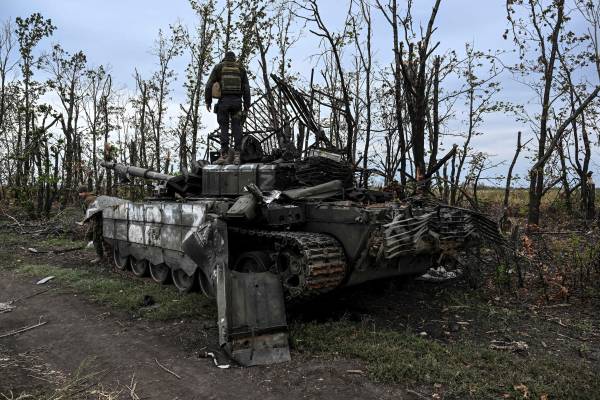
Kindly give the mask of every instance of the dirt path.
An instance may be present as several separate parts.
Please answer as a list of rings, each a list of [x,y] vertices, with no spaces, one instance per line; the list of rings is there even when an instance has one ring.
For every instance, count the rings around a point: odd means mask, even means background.
[[[234,368],[223,370],[216,368],[209,359],[198,359],[196,350],[186,348],[187,335],[196,334],[193,322],[156,322],[131,319],[106,307],[88,302],[79,295],[50,291],[16,303],[17,309],[0,315],[0,333],[37,323],[40,318],[48,324],[18,335],[0,339],[0,344],[9,355],[28,352],[38,356],[52,368],[72,375],[85,361],[90,362],[95,370],[102,372],[99,382],[105,387],[121,389],[130,384],[134,375],[137,382],[137,394],[140,398],[157,399],[276,399],[316,398],[337,399],[402,398],[400,391],[376,386],[368,382],[364,377],[346,372],[358,366],[346,361],[324,362],[303,360],[301,355],[296,355],[291,363],[274,366],[244,369]],[[8,272],[0,272],[0,303],[38,292],[41,288]],[[0,378],[0,393],[24,391],[35,385],[27,370],[23,368]],[[157,366],[155,359],[180,376],[180,380]],[[122,398],[131,398],[127,392]]]

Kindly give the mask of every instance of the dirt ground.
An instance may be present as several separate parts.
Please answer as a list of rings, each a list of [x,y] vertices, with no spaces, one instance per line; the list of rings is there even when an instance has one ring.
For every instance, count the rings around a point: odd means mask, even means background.
[[[53,281],[43,286],[36,286],[37,277],[25,278],[11,271],[0,270],[0,303],[26,297],[44,290],[51,289],[39,295],[12,303],[16,308],[11,312],[0,314],[0,334],[45,321],[47,324],[20,334],[0,339],[0,393],[10,398],[11,391],[17,399],[19,393],[44,393],[52,388],[47,375],[72,376],[83,373],[89,386],[102,387],[105,393],[117,393],[116,398],[131,399],[131,383],[136,383],[135,394],[142,399],[293,399],[313,398],[336,399],[362,399],[411,398],[400,388],[373,384],[364,375],[346,371],[361,370],[360,363],[355,361],[312,358],[296,353],[290,363],[265,367],[218,369],[211,359],[200,358],[199,354],[214,347],[216,340],[216,327],[206,328],[206,321],[182,320],[164,322],[144,320],[86,300],[84,296],[63,291]],[[90,260],[89,252],[76,252],[54,257],[31,255],[26,251],[17,246],[1,249],[18,255],[19,263],[30,259],[69,266],[76,262],[84,263]],[[162,369],[158,363],[180,376],[181,380]],[[89,398],[96,398],[86,387]]]
[[[215,349],[217,331],[211,311],[204,317],[151,319],[91,300],[84,290],[74,290],[57,279],[43,285],[34,285],[42,276],[22,274],[19,264],[45,265],[49,268],[94,271],[105,269],[104,273],[124,280],[133,279],[89,262],[93,255],[88,249],[59,254],[33,253],[26,249],[34,243],[31,237],[5,234],[0,239],[0,303],[15,300],[12,312],[0,313],[0,335],[41,321],[47,324],[16,335],[0,338],[0,394],[12,400],[25,393],[43,399],[117,399],[282,399],[310,398],[337,399],[382,399],[463,398],[462,392],[477,398],[543,398],[528,395],[536,381],[540,386],[540,393],[580,393],[582,398],[594,398],[597,385],[589,380],[600,371],[600,320],[595,303],[562,303],[546,306],[527,303],[486,290],[472,291],[461,281],[438,285],[415,282],[381,282],[341,292],[299,309],[290,310],[292,341],[292,362],[264,367],[218,369],[211,359],[198,357],[205,351]],[[504,343],[525,342],[528,350],[511,352],[488,350],[497,341]],[[566,370],[571,370],[574,376],[566,379],[565,392],[550,386]],[[380,334],[381,343],[373,343],[370,336],[363,340],[361,335]],[[47,243],[47,247],[69,247],[67,242]],[[53,397],[66,387],[70,396]],[[521,379],[512,377],[517,370],[527,375]],[[457,389],[451,380],[464,380]]]

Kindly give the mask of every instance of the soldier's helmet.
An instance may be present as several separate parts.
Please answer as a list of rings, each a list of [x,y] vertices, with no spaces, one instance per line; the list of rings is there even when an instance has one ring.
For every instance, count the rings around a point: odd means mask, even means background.
[[[234,61],[236,60],[236,56],[234,52],[232,51],[227,51],[225,54],[225,60]]]

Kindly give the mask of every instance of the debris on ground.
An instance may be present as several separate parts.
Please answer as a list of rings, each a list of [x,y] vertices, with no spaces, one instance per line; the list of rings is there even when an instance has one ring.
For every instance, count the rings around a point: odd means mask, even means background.
[[[170,374],[174,376],[178,379],[183,379],[179,375],[167,368],[163,365],[155,358],[155,361],[158,366],[165,371]]]
[[[16,335],[33,329],[44,325],[49,321],[44,321],[34,325],[28,326],[0,335],[0,338],[3,338]]]
[[[356,369],[354,370],[349,370],[345,371],[349,374],[362,375],[364,375],[364,371]]]
[[[4,303],[0,302],[0,314],[9,312],[13,311],[14,307],[15,309],[16,307],[11,305],[12,302]]]
[[[223,364],[218,361],[216,356],[214,352],[201,352],[199,355],[200,358],[212,358],[213,362],[214,362],[215,366],[221,369],[226,369],[230,368],[230,364]]]
[[[526,352],[529,348],[528,344],[522,341],[509,341],[511,342],[503,341],[493,340],[490,345],[490,349],[495,350],[499,350],[515,352]]]
[[[21,301],[35,297],[42,294],[51,291],[49,290],[53,290],[52,288],[48,288],[34,293],[29,295],[24,296],[13,300],[8,303],[10,304],[15,303],[19,301]]]
[[[437,268],[431,268],[428,272],[421,276],[415,279],[417,280],[429,282],[442,282],[450,280],[455,279],[463,275],[462,269],[456,269],[451,271],[447,271],[444,267],[441,266]]]
[[[55,278],[55,276],[48,276],[36,282],[36,285],[41,285],[46,283]]]

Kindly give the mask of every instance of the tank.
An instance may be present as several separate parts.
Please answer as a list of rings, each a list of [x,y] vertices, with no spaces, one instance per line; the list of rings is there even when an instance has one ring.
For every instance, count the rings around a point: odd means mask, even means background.
[[[291,107],[282,111],[286,122],[280,127],[259,130],[267,102],[260,98],[251,108],[245,124],[247,132],[242,143],[241,165],[212,165],[207,161],[194,162],[189,170],[175,176],[110,161],[101,162],[123,183],[139,178],[155,184],[155,196],[136,202],[116,197],[100,196],[88,209],[86,218],[95,220],[102,229],[103,240],[117,268],[130,269],[137,277],[149,276],[160,285],[171,281],[181,293],[198,289],[217,302],[219,344],[237,362],[246,366],[284,362],[290,359],[286,313],[286,304],[300,303],[343,288],[374,280],[400,276],[420,276],[437,264],[451,265],[460,262],[461,255],[479,248],[484,241],[503,243],[497,224],[480,213],[443,204],[425,195],[416,195],[403,200],[394,199],[394,193],[357,188],[354,183],[354,170],[344,159],[342,150],[336,150],[312,114],[306,95],[273,76],[278,89]],[[302,144],[309,139],[302,129],[294,146],[288,121],[296,121],[315,136],[315,143],[302,151]],[[208,134],[208,148],[218,136]]]
[[[483,240],[502,241],[497,225],[485,216],[473,211],[441,204],[419,196],[403,201],[391,200],[391,194],[367,191],[353,187],[343,174],[344,163],[325,157],[322,152],[300,162],[256,163],[221,166],[196,163],[190,172],[176,177],[140,168],[105,161],[101,165],[112,170],[123,182],[134,177],[158,181],[157,196],[138,202],[100,195],[87,211],[87,218],[101,219],[103,239],[117,268],[129,269],[140,278],[147,275],[161,285],[171,280],[178,290],[186,292],[199,288],[206,296],[217,299],[219,339],[221,346],[240,364],[249,366],[290,360],[285,308],[287,303],[298,302],[346,287],[374,280],[400,276],[420,276],[444,259],[456,261],[460,254],[479,247]],[[301,173],[319,164],[319,174]],[[321,183],[328,175],[342,178]],[[317,184],[306,186],[307,180]]]

